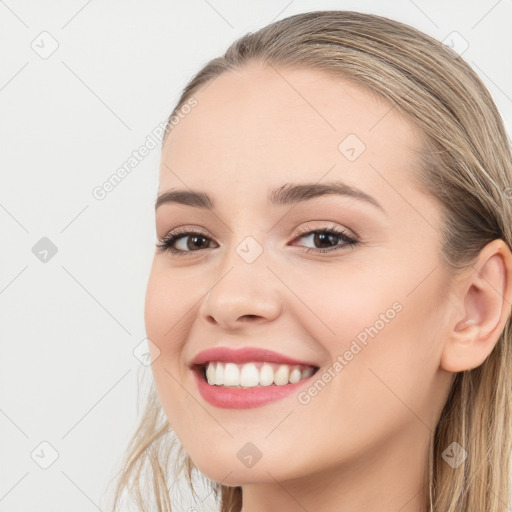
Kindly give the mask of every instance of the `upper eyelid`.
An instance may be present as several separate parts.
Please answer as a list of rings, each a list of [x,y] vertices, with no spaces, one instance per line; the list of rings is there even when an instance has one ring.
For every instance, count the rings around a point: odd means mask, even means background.
[[[324,221],[326,223],[319,226],[311,226],[307,224],[303,227],[299,228],[295,235],[298,236],[303,236],[312,232],[321,232],[325,230],[334,229],[345,233],[350,232],[354,233],[354,238],[359,236],[351,230],[344,227],[329,224],[329,221]],[[215,237],[202,228],[192,227],[184,226],[186,227],[180,227],[167,231],[162,237],[174,236],[178,237],[196,234],[199,234],[214,239]],[[314,221],[317,222],[323,222],[321,221]]]
[[[317,232],[323,232],[331,229],[340,233],[340,236],[345,236],[357,242],[362,243],[359,235],[350,233],[353,231],[343,227],[330,225],[329,226],[328,221],[323,221],[327,223],[316,227],[309,224],[299,229],[299,230],[294,236],[293,241],[310,235]],[[161,240],[165,242],[166,239],[174,238],[173,243],[175,243],[183,238],[195,235],[200,235],[206,237],[212,242],[217,244],[216,240],[202,229],[189,227],[186,226],[173,229],[164,234]],[[186,252],[194,252],[192,251],[183,251]]]
[[[300,223],[300,226],[294,229],[298,230],[298,234],[303,234],[307,231],[319,231],[331,228],[352,233],[354,237],[359,237],[358,233],[353,229],[336,223],[335,221],[319,219],[316,219]],[[214,236],[208,234],[208,230],[193,224],[185,224],[185,225],[170,229],[165,231],[163,237],[172,232],[182,233],[185,234],[189,231],[200,233],[210,237]],[[312,223],[320,223],[316,226],[310,224]],[[274,230],[273,226],[270,231]]]

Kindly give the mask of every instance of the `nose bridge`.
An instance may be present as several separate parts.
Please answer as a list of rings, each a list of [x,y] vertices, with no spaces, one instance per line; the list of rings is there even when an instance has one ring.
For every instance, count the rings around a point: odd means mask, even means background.
[[[269,233],[266,232],[267,226],[262,224],[258,226],[254,220],[254,216],[249,209],[240,207],[244,210],[238,217],[239,221],[237,227],[233,227],[229,237],[229,241],[226,247],[226,251],[221,255],[222,261],[221,265],[223,275],[231,269],[230,273],[237,271],[240,275],[251,274],[257,272],[260,278],[270,272],[266,267],[269,262]]]
[[[209,291],[205,297],[201,306],[202,315],[225,326],[235,327],[237,323],[252,318],[271,320],[278,315],[281,307],[280,303],[279,282],[267,267],[269,263],[268,252],[264,246],[264,241],[257,240],[256,236],[261,240],[263,236],[246,235],[239,241],[232,244],[227,253],[222,256],[222,262]]]

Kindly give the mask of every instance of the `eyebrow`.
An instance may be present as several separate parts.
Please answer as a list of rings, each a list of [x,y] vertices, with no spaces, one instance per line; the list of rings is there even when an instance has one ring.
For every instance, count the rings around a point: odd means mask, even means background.
[[[267,199],[267,204],[271,206],[279,206],[295,204],[315,198],[327,195],[338,195],[352,197],[358,199],[374,206],[386,213],[384,209],[378,201],[372,196],[366,193],[357,187],[349,185],[341,181],[332,181],[324,183],[288,183],[278,188],[269,191]],[[155,203],[155,210],[163,204],[175,203],[210,210],[215,210],[215,202],[213,198],[205,192],[193,190],[179,189],[172,189],[159,195]]]

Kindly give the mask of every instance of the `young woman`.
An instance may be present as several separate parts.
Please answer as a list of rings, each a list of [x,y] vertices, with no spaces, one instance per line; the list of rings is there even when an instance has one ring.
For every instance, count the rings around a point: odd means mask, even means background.
[[[511,443],[512,155],[502,121],[491,96],[475,73],[456,52],[412,27],[379,16],[345,11],[319,11],[291,16],[236,40],[222,56],[206,64],[189,82],[171,116],[163,145],[156,214],[157,246],[147,288],[145,318],[155,384],[121,472],[116,500],[128,488],[145,511],[139,480],[148,469],[153,511],[183,510],[169,498],[170,461],[182,468],[190,481],[195,472],[208,478],[222,512],[308,511],[493,512],[508,511]]]

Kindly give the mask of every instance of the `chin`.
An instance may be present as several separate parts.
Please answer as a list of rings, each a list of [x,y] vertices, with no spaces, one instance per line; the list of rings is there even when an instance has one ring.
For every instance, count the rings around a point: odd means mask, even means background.
[[[275,477],[279,480],[289,478],[291,475],[283,475],[282,461],[274,465],[271,460],[264,461],[263,457],[250,467],[245,466],[238,458],[234,458],[230,455],[220,459],[209,454],[207,459],[204,457],[192,458],[195,467],[205,476],[209,479],[227,486],[233,487],[251,484],[266,483],[275,482]]]

